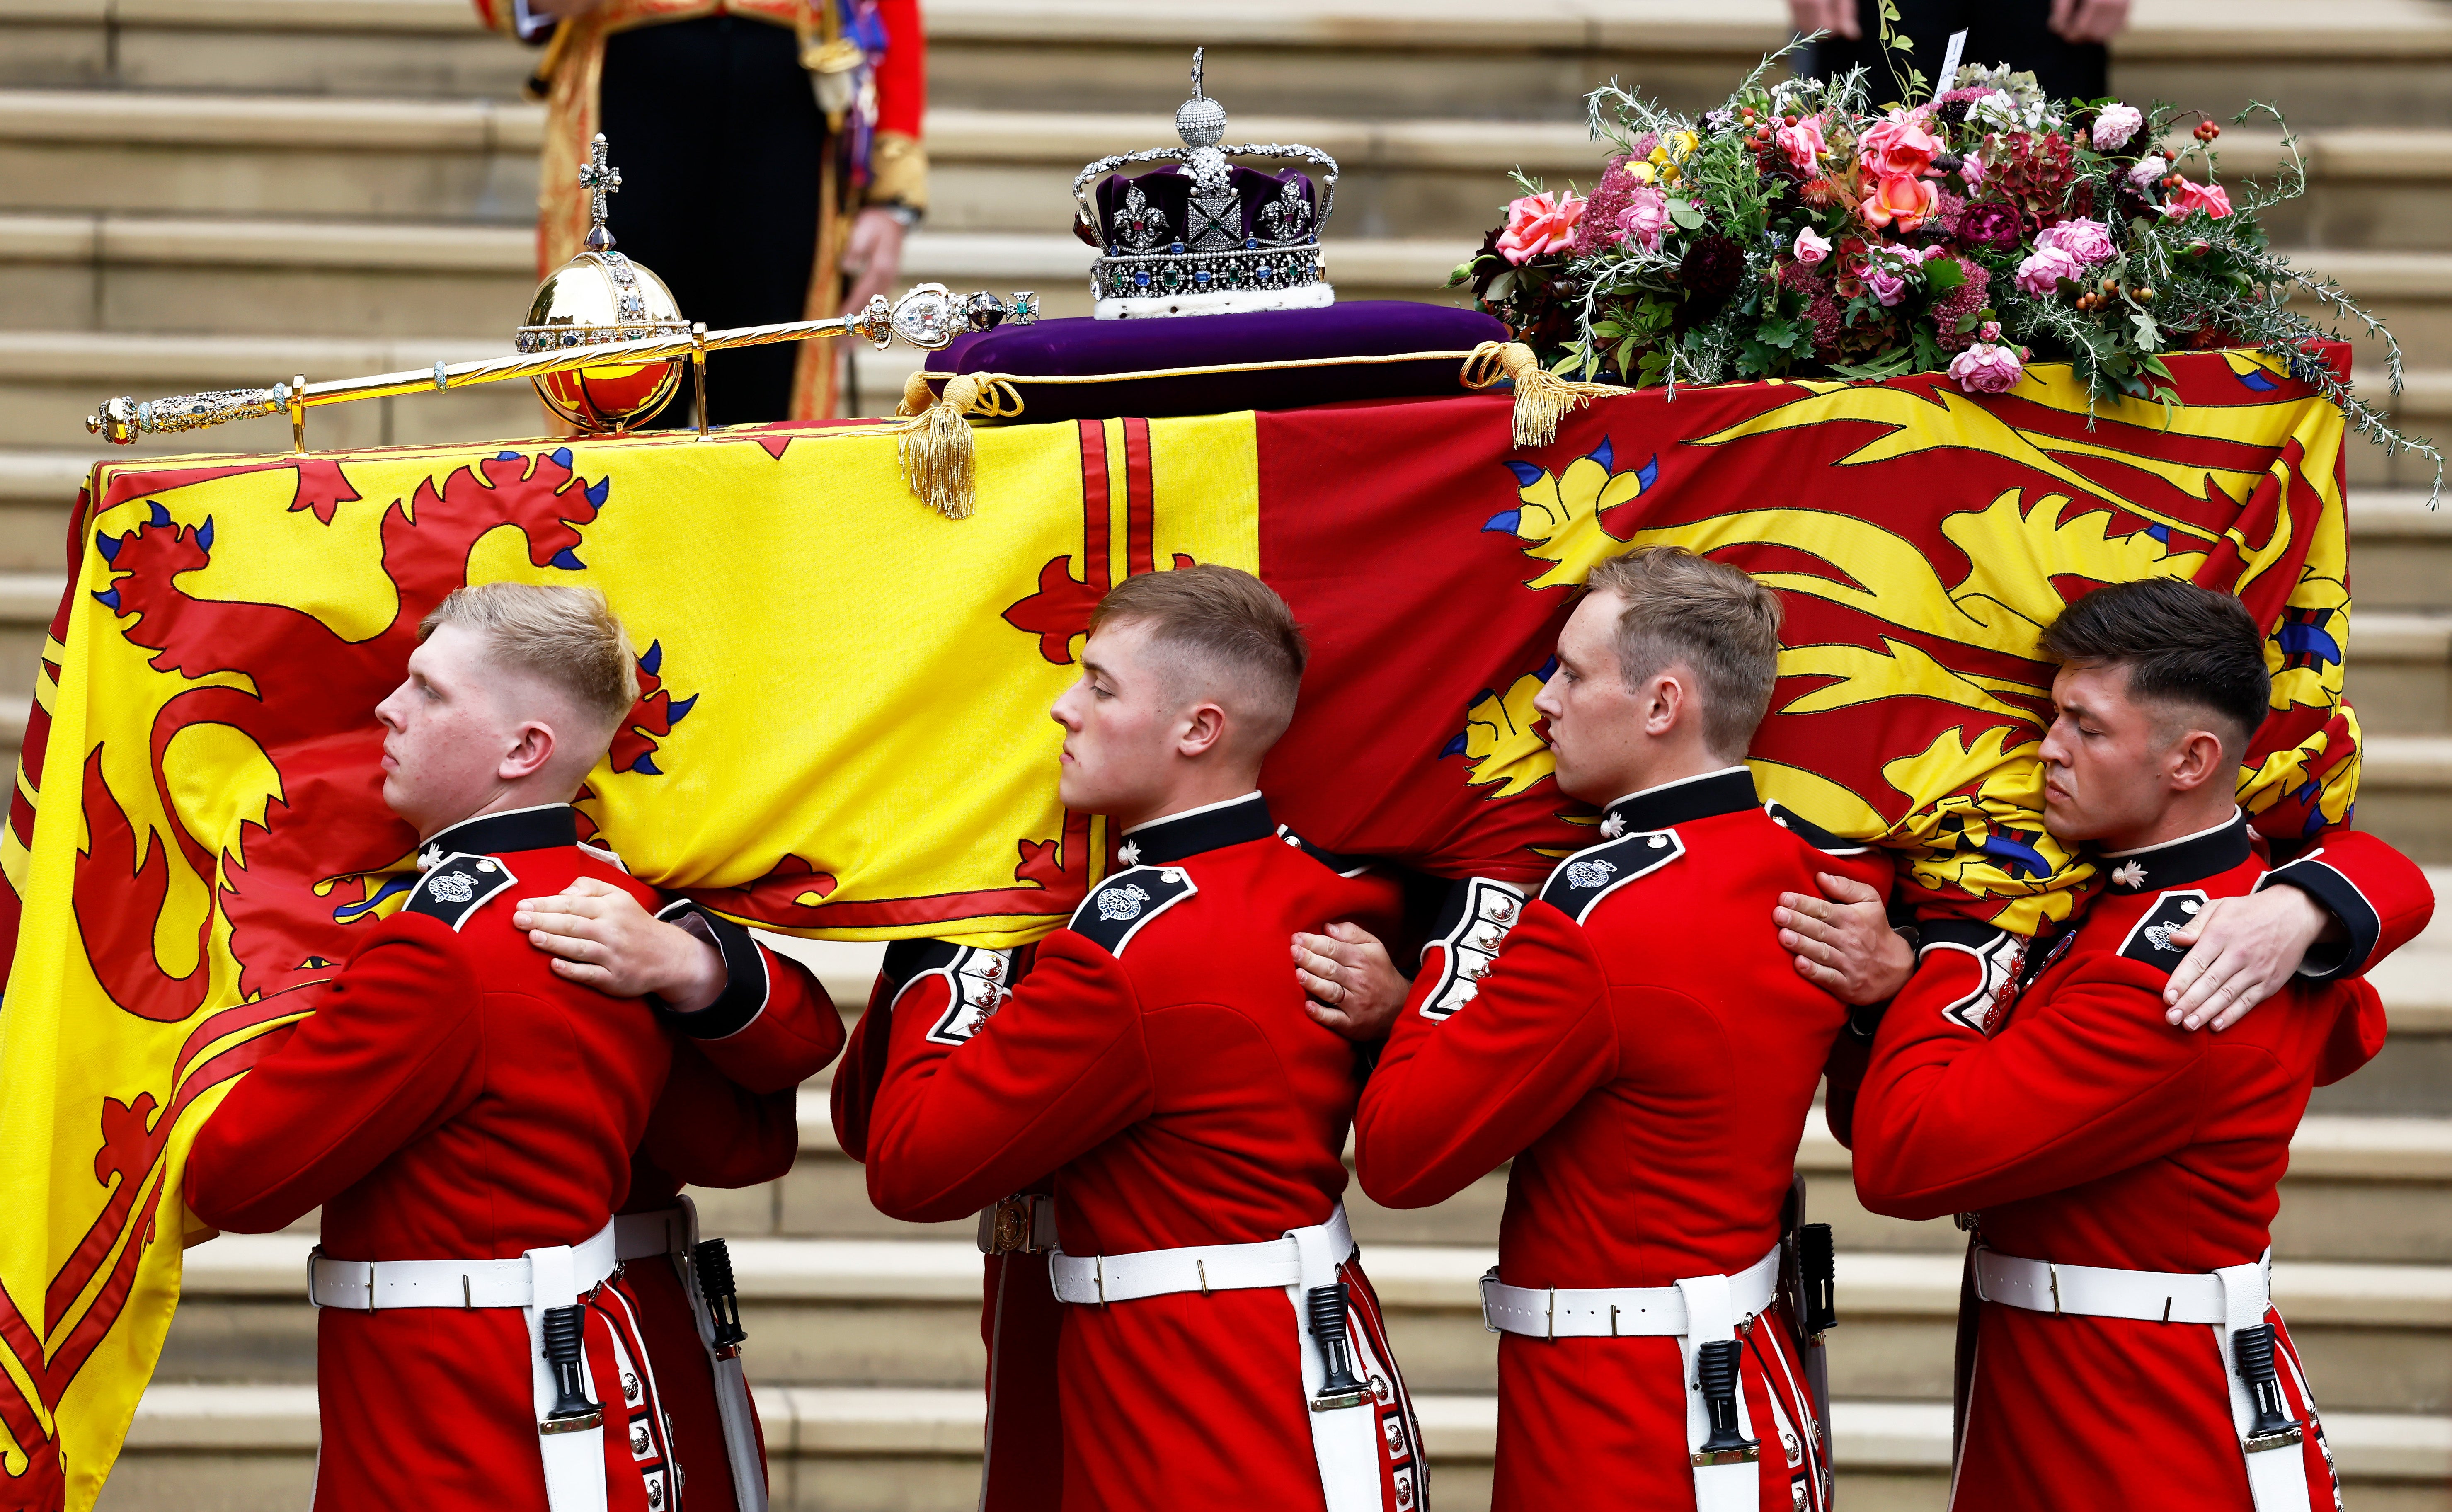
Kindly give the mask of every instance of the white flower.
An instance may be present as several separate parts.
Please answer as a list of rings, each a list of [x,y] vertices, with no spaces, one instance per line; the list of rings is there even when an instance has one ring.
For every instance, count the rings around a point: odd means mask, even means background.
[[[2112,151],[2126,146],[2143,125],[2144,117],[2138,109],[2125,104],[2115,104],[2104,108],[2098,114],[2091,132],[2092,145],[2098,151]]]

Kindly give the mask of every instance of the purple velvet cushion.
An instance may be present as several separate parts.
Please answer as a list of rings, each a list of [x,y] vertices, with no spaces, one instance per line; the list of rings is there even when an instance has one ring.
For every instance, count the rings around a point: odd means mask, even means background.
[[[1031,378],[1076,378],[1172,369],[1375,357],[1413,352],[1467,352],[1483,342],[1506,339],[1503,323],[1483,312],[1404,301],[1362,301],[1313,309],[1126,320],[1061,319],[959,337],[928,366],[937,372],[991,372],[1013,379],[1024,400],[1024,423],[1125,415],[1162,416],[1286,408],[1350,400],[1455,394],[1462,359],[1446,357],[1408,363],[1321,362],[1320,366],[1084,383],[1031,383]]]

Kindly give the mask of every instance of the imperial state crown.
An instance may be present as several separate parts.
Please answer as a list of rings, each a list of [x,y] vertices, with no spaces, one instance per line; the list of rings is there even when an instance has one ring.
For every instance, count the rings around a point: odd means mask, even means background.
[[[1321,308],[1334,303],[1334,288],[1323,280],[1318,232],[1332,210],[1338,167],[1330,155],[1307,145],[1222,145],[1226,117],[1222,103],[1202,93],[1203,50],[1195,50],[1192,96],[1177,110],[1175,124],[1183,145],[1108,156],[1087,166],[1074,181],[1078,235],[1102,251],[1091,272],[1097,317],[1110,319]],[[1295,167],[1270,171],[1230,163],[1229,156],[1308,164],[1323,170],[1320,183]],[[1115,170],[1156,161],[1169,166],[1135,176]]]

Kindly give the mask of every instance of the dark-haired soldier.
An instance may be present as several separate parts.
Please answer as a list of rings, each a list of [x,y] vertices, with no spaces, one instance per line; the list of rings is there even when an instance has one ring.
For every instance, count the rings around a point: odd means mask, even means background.
[[[2160,579],[2100,589],[2066,609],[2042,643],[2056,662],[2053,722],[2044,743],[2046,822],[2058,839],[2095,846],[2110,887],[2074,927],[2027,943],[1957,920],[1927,924],[1918,970],[1884,1022],[1854,1113],[1855,1184],[1867,1207],[1908,1219],[1972,1214],[1971,1319],[1962,1319],[1961,1403],[1953,1506],[2014,1511],[2102,1506],[2305,1512],[2336,1506],[2337,1482],[2296,1352],[2268,1299],[2270,1225],[2289,1144],[2312,1086],[2346,1076],[2378,1049],[2384,1025],[2375,993],[2362,982],[2293,985],[2284,1000],[2218,1037],[2192,1036],[2165,1022],[2164,985],[2185,951],[2175,938],[2218,904],[2288,880],[2324,899],[2351,926],[2342,951],[2363,966],[2423,928],[2433,899],[2417,868],[2369,866],[2363,892],[2318,857],[2274,872],[2260,865],[2232,795],[2234,775],[2270,696],[2261,634],[2236,598]]]
[[[1343,1147],[1361,1076],[1354,1046],[1314,1014],[1284,966],[1292,934],[1340,918],[1394,925],[1395,888],[1344,874],[1277,829],[1256,785],[1262,759],[1292,718],[1305,651],[1285,604],[1249,573],[1206,565],[1129,578],[1100,603],[1081,655],[1082,677],[1052,711],[1065,731],[1058,789],[1067,807],[1105,815],[1122,835],[1117,869],[1052,934],[1016,986],[1009,953],[944,945],[900,950],[885,1020],[862,1025],[863,1044],[890,1036],[862,1130],[870,1194],[882,1212],[913,1221],[942,1221],[972,1213],[1053,1174],[1053,1289],[1065,1305],[1056,1363],[1065,1509],[1142,1508],[1184,1502],[1349,1512],[1408,1512],[1421,1502],[1419,1434],[1342,1211]]]
[[[1534,898],[1481,878],[1460,885],[1359,1105],[1356,1164],[1366,1191],[1392,1207],[1428,1206],[1513,1159],[1497,1268],[1482,1283],[1485,1322],[1500,1332],[1496,1508],[1605,1505],[1774,1512],[1829,1505],[1827,1441],[1795,1341],[1775,1299],[1786,1202],[1812,1094],[1849,1010],[1797,972],[1764,918],[1782,890],[1811,890],[1820,873],[1888,890],[1889,861],[1759,801],[1743,755],[1772,694],[1778,653],[1778,599],[1736,567],[1659,547],[1603,563],[1558,639],[1558,670],[1540,695],[1563,790],[1604,806],[1600,843],[1564,861]]]

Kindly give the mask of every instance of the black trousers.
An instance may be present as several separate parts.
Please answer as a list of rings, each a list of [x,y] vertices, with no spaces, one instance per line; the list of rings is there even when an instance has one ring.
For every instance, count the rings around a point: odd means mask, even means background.
[[[2107,95],[2107,49],[2099,44],[2070,44],[2048,30],[2049,0],[1896,0],[1903,32],[1914,41],[1894,83],[1880,46],[1877,0],[1858,0],[1861,38],[1854,42],[1834,35],[1817,44],[1805,72],[1823,78],[1860,65],[1867,69],[1872,100],[1882,102],[1902,99],[1908,64],[1924,73],[1928,87],[1936,87],[1950,34],[1963,29],[1969,32],[1962,55],[1962,65],[2007,65],[2013,70],[2033,71],[2047,95],[2055,100],[2094,99]]]
[[[608,222],[620,250],[655,271],[672,290],[683,318],[719,328],[803,319],[815,251],[826,131],[791,30],[757,21],[718,16],[624,30],[605,39],[600,124],[623,185],[611,198]],[[787,419],[798,343],[711,353],[707,372],[709,420],[716,425]],[[687,383],[645,428],[683,426],[691,415]]]

